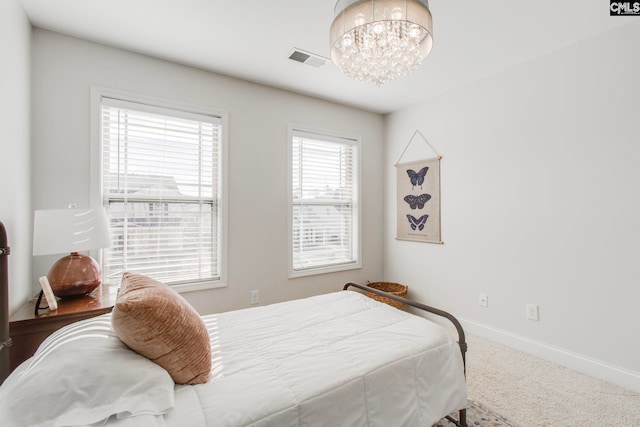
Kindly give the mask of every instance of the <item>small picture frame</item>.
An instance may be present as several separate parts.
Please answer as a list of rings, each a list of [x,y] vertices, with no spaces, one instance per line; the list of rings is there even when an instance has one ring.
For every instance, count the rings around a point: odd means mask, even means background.
[[[48,305],[50,311],[55,311],[58,307],[57,300],[53,292],[47,277],[43,276],[39,278],[39,282]]]

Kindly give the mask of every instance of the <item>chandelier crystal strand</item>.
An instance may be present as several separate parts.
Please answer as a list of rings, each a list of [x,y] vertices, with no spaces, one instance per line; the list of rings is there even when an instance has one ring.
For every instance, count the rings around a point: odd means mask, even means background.
[[[357,80],[374,83],[379,87],[391,80],[406,76],[415,70],[430,52],[433,44],[431,14],[428,8],[427,0],[340,0],[336,5],[336,16],[331,28],[331,54],[333,63],[348,76]]]

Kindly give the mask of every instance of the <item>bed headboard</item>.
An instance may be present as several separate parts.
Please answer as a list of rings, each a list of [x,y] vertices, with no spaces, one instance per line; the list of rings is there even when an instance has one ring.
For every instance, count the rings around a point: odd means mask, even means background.
[[[9,374],[10,366],[10,356],[9,356],[11,341],[9,334],[8,292],[8,256],[11,250],[8,246],[6,230],[1,221],[0,224],[0,383],[1,385]]]

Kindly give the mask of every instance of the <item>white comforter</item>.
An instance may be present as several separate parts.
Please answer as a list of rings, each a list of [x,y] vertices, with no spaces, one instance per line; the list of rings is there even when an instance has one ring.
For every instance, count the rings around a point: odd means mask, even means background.
[[[212,376],[208,384],[176,387],[175,409],[164,417],[167,426],[203,425],[221,427],[256,426],[290,427],[309,426],[366,426],[370,427],[429,426],[451,412],[465,406],[467,399],[461,354],[456,341],[441,327],[423,318],[400,311],[355,292],[346,291],[278,304],[203,317],[210,332],[213,359]]]

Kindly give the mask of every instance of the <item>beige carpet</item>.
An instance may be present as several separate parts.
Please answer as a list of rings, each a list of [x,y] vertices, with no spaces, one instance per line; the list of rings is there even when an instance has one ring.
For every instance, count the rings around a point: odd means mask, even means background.
[[[495,343],[475,336],[468,336],[469,350],[467,354],[467,377],[469,396],[500,414],[515,424],[525,427],[557,426],[562,427],[581,426],[591,426],[640,427],[640,394],[630,391]]]

